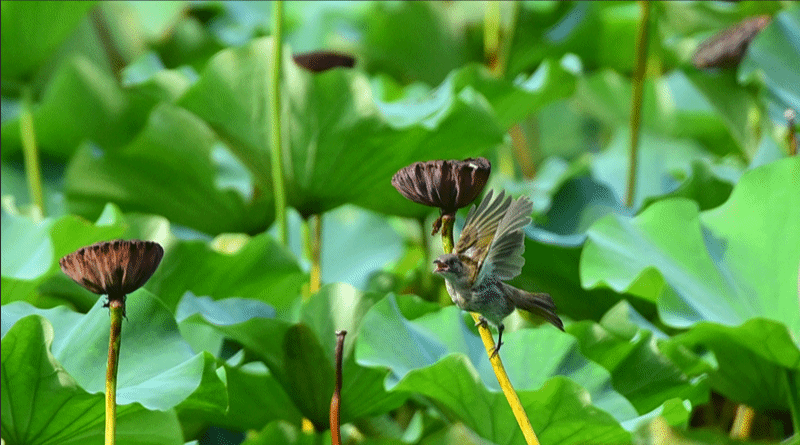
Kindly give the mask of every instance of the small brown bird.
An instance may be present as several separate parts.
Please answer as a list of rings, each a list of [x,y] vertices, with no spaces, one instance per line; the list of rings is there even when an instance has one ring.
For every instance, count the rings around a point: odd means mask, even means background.
[[[477,208],[473,205],[468,214],[464,227],[452,253],[442,255],[434,261],[436,268],[434,272],[443,276],[452,301],[461,309],[481,314],[479,325],[489,322],[498,327],[499,337],[492,357],[498,353],[502,344],[503,320],[516,308],[523,309],[543,318],[563,331],[563,323],[555,313],[556,307],[551,297],[544,293],[531,293],[518,289],[503,282],[519,275],[524,264],[524,227],[531,222],[532,202],[524,196],[516,200],[502,192],[493,199],[491,190]]]

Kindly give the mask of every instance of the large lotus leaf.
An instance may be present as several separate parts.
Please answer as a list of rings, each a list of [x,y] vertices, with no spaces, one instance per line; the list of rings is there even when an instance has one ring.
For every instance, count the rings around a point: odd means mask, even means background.
[[[157,40],[163,37],[169,30],[183,13],[187,2],[181,1],[176,1],[167,3],[135,2],[130,2],[125,5],[134,11],[138,22],[150,40]]]
[[[707,402],[709,397],[708,383],[705,378],[693,378],[685,373],[660,352],[657,342],[658,331],[654,332],[640,328],[633,322],[647,323],[628,303],[623,301],[608,312],[599,323],[583,321],[569,325],[566,330],[577,338],[583,355],[606,368],[611,374],[614,387],[632,403],[640,414],[645,414],[657,408],[670,398],[689,399],[695,406]]]
[[[797,340],[788,334],[800,332],[800,313],[797,309],[797,271],[800,252],[800,160],[792,157],[748,171],[734,189],[730,199],[719,208],[700,213],[692,203],[678,199],[655,203],[636,218],[610,217],[600,221],[591,229],[581,262],[581,278],[586,287],[604,285],[657,301],[660,316],[665,323],[680,327],[688,327],[702,321],[714,322],[700,324],[686,334],[685,342],[695,350],[709,349],[716,355],[720,370],[712,375],[712,386],[750,404],[785,406],[785,389],[781,380],[752,379],[752,375],[775,375],[797,367]]]
[[[412,321],[405,319],[400,312],[394,296],[390,296],[375,304],[365,317],[357,347],[358,362],[366,365],[388,367],[391,371],[386,385],[392,388],[410,373],[430,368],[444,357],[455,352],[465,355],[473,365],[480,379],[487,388],[493,391],[501,391],[483,345],[472,323],[464,323],[463,311],[453,306],[420,317]],[[620,420],[627,420],[636,416],[635,411],[628,401],[613,390],[608,373],[599,366],[584,358],[575,339],[547,325],[536,329],[525,329],[504,334],[505,348],[501,351],[509,377],[517,390],[534,390],[540,388],[552,375],[564,375],[577,382],[588,390],[595,405],[611,413]]]
[[[240,358],[236,354],[240,351],[239,347],[228,341],[222,333],[215,329],[212,325],[225,325],[234,324],[246,321],[252,318],[275,318],[276,312],[272,306],[257,300],[242,298],[228,298],[217,300],[205,296],[197,297],[190,291],[186,291],[175,312],[175,317],[183,337],[191,346],[194,352],[208,351],[222,360],[227,360],[229,364],[239,364]],[[193,322],[195,314],[200,314],[204,322]]]
[[[640,208],[646,199],[674,192],[681,186],[682,180],[692,174],[692,162],[702,162],[712,169],[716,160],[692,140],[679,140],[660,137],[649,133],[642,133],[639,140],[635,199],[634,208]],[[629,148],[629,130],[620,127],[615,133],[607,149],[596,157],[592,164],[592,172],[594,176],[611,187],[620,202],[624,201],[626,195]]]
[[[592,227],[581,260],[581,280],[586,289],[604,285],[618,291],[627,291],[658,303],[661,316],[666,323],[678,327],[686,327],[703,320],[736,326],[753,317],[765,317],[782,322],[793,332],[800,332],[800,314],[797,310],[797,270],[800,251],[800,159],[785,159],[746,172],[725,204],[715,209],[700,213],[694,203],[681,199],[663,201],[653,204],[636,217],[607,216]]]
[[[225,366],[230,406],[223,419],[213,419],[214,424],[243,430],[261,428],[269,422],[276,419],[283,419],[298,425],[301,415],[299,410],[295,407],[286,391],[261,363],[254,363],[236,367]]]
[[[197,74],[191,67],[181,67],[177,69],[166,69],[162,61],[156,53],[149,52],[125,67],[120,74],[122,85],[127,89],[152,100],[154,105],[161,101],[172,103],[182,96],[185,92],[197,78]]]
[[[529,115],[538,111],[546,105],[556,100],[570,96],[574,92],[576,82],[575,77],[580,69],[580,62],[573,57],[566,56],[559,61],[545,59],[531,76],[520,76],[512,83],[503,79],[496,79],[491,76],[486,68],[478,65],[471,65],[451,73],[454,88],[458,90],[471,86],[480,92],[489,102],[503,128],[509,128]]]
[[[172,314],[148,291],[141,289],[128,296],[126,307],[127,318],[123,325],[118,379],[117,402],[121,405],[139,403],[148,409],[168,410],[182,402],[192,407],[213,408],[223,413],[228,403],[224,385],[216,374],[214,357],[207,353],[194,354],[189,346],[181,337]],[[71,315],[68,321],[57,319],[65,314],[57,309],[42,311],[22,302],[17,302],[3,306],[4,328],[25,315],[37,313],[54,319],[53,326],[57,329],[52,347],[53,355],[82,388],[91,393],[103,392],[105,387],[105,372],[108,348],[108,310],[102,307],[105,299],[100,298],[87,314],[77,319]]]
[[[33,3],[20,3],[8,2],[2,4],[2,46],[2,78],[4,82],[27,82],[38,68],[56,51],[96,2],[52,2],[40,1]]]
[[[238,430],[259,429],[271,421],[279,418],[297,423],[301,415],[283,388],[278,382],[260,362],[253,362],[242,365],[237,365],[240,354],[231,358],[224,366],[221,377],[226,383],[228,394],[229,406],[224,416],[220,417],[219,413],[208,410],[202,411],[179,405],[178,410],[182,418],[189,417],[196,421]],[[213,300],[208,297],[196,297],[188,292],[181,300],[176,313],[182,335],[192,346],[195,351],[208,351],[215,355],[227,354],[227,348],[223,347],[224,335],[212,326],[238,324],[254,318],[272,319],[275,315],[275,310],[267,304],[250,299],[230,298],[219,300]]]
[[[85,145],[75,154],[68,167],[66,175],[66,193],[71,211],[92,218],[110,201],[120,206],[123,210],[159,214],[169,218],[172,222],[214,234],[227,231],[256,233],[268,227],[272,219],[273,206],[269,204],[268,197],[254,192],[252,180],[225,147],[217,141],[212,132],[201,120],[184,110],[163,103],[153,110],[144,129],[133,142],[117,150],[104,150],[97,146]],[[230,180],[231,169],[235,178],[241,179],[243,184]]]
[[[579,272],[579,262],[586,231],[594,222],[608,214],[630,214],[630,210],[626,209],[617,199],[609,187],[587,176],[566,172],[560,185],[553,186],[557,191],[552,197],[546,213],[526,230],[525,265],[520,276],[514,279],[513,284],[528,291],[542,291],[551,294],[558,308],[558,314],[578,320],[600,320],[604,313],[619,301],[619,295],[607,289],[596,289],[586,290],[581,287]],[[636,307],[650,317],[656,314],[654,306],[640,300],[635,302]],[[550,186],[541,183],[540,174],[529,187],[535,192],[525,194],[536,197],[535,191]],[[542,169],[542,176],[547,172]]]
[[[403,2],[399,3],[373,2],[368,10],[364,10],[363,24],[359,24],[364,31],[361,47],[359,52],[364,55],[366,68],[371,72],[385,72],[405,83],[420,81],[433,85],[440,83],[450,71],[472,61],[479,61],[482,55],[478,46],[469,44],[463,32],[451,25],[454,18],[450,13],[453,7],[432,2]]]
[[[2,235],[6,242],[2,243],[2,303],[6,304],[12,301],[25,300],[41,306],[52,306],[66,301],[80,309],[88,310],[99,297],[75,284],[62,273],[58,265],[59,258],[82,247],[101,241],[123,237],[128,231],[130,227],[117,207],[107,206],[103,213],[94,224],[72,215],[36,220],[30,217],[16,214],[4,208],[2,212]]]
[[[644,132],[657,134],[668,139],[693,139],[711,152],[721,155],[732,153],[740,153],[743,140],[735,138],[743,129],[733,127],[740,117],[745,103],[752,107],[752,97],[738,87],[730,75],[717,74],[721,79],[715,81],[713,75],[698,73],[692,77],[681,71],[675,71],[669,74],[644,83],[641,116],[641,126]],[[577,106],[608,126],[611,132],[620,126],[628,126],[630,122],[631,81],[618,73],[605,69],[579,79],[575,97]],[[725,103],[725,93],[734,98]]]
[[[267,303],[279,311],[285,311],[299,297],[302,284],[307,280],[307,274],[301,270],[295,258],[268,235],[264,233],[248,239],[233,253],[216,251],[207,242],[200,240],[179,241],[170,246],[159,268],[146,285],[147,289],[158,295],[170,310],[174,311],[185,292],[190,291],[196,295],[210,296],[214,299],[235,297],[259,300]]]
[[[316,76],[298,68],[287,56],[284,62],[284,95],[288,112],[282,120],[287,128],[285,162],[286,191],[289,203],[305,216],[323,212],[350,201],[363,206],[393,214],[419,214],[419,207],[401,198],[390,184],[390,178],[399,169],[415,161],[442,158],[462,158],[479,154],[502,142],[503,131],[492,117],[483,98],[472,89],[454,90],[446,86],[438,90],[424,103],[394,111],[394,115],[386,115],[387,110],[379,108],[373,98],[369,83],[363,74],[354,70],[334,70]],[[236,155],[253,174],[257,183],[269,184],[269,117],[266,105],[269,95],[266,83],[271,52],[271,39],[259,39],[244,47],[222,51],[212,59],[200,79],[178,103],[204,119],[227,141]]]
[[[81,53],[65,59],[48,83],[39,102],[33,110],[33,123],[37,144],[41,151],[60,159],[67,159],[85,139],[107,148],[118,147],[130,141],[145,123],[148,109],[153,105],[142,101],[137,96],[125,92],[111,73]],[[2,123],[3,159],[21,150],[20,121],[18,116]]]
[[[104,436],[105,407],[103,394],[91,394],[81,387],[50,351],[54,338],[54,327],[40,315],[24,316],[7,329],[3,328],[2,351],[2,435],[6,444],[102,444]],[[148,411],[136,402],[117,407],[117,444],[183,444],[183,438],[180,425],[174,411]],[[100,375],[105,375],[105,366],[93,370]],[[3,321],[5,326],[6,315],[4,306]]]
[[[448,415],[460,420],[484,437],[496,443],[518,443],[522,437],[499,387],[482,343],[473,328],[466,326],[458,308],[450,307],[409,321],[401,315],[394,296],[389,296],[374,305],[364,319],[356,349],[359,363],[391,370],[385,385],[395,391],[412,391],[426,395],[445,408]],[[554,434],[545,443],[578,443],[586,440],[584,434],[608,435],[607,441],[619,441],[628,436],[614,418],[627,420],[636,417],[635,411],[628,401],[613,390],[606,371],[582,357],[573,338],[549,328],[511,332],[504,335],[505,345],[501,352],[506,370],[531,418],[534,429],[540,436]],[[568,379],[549,379],[555,375],[563,375],[586,386],[588,391]],[[612,417],[597,407],[612,413]],[[569,434],[578,438],[568,439]]]
[[[717,176],[707,164],[698,160],[694,160],[691,164],[691,174],[676,188],[664,195],[660,196],[651,196],[645,199],[642,205],[644,208],[651,203],[662,199],[679,198],[686,198],[695,201],[701,211],[708,210],[717,207],[726,201],[734,187],[732,183]]]
[[[661,346],[665,353],[691,375],[708,375],[709,381],[714,390],[739,403],[743,403],[758,410],[789,409],[798,401],[800,378],[800,348],[798,344],[797,331],[791,331],[785,326],[772,320],[761,318],[754,318],[737,327],[732,327],[706,322],[699,323],[687,332],[669,339]]]
[[[770,93],[768,98],[772,120],[781,126],[785,123],[784,112],[788,107],[800,112],[800,74],[796,68],[800,63],[800,48],[796,45],[800,37],[800,7],[795,6],[775,15],[772,23],[761,32],[749,45],[746,57],[742,61],[737,77],[740,82],[748,81],[755,77],[759,77]]]
[[[407,246],[396,225],[388,222],[385,216],[351,205],[347,204],[322,215],[321,279],[323,284],[332,283],[347,283],[359,289],[366,289],[371,279],[385,267],[401,258]],[[288,213],[288,247],[307,271],[310,263],[306,258],[307,241],[309,226],[296,211],[290,209]],[[278,227],[274,224],[269,233],[277,238]]]
[[[686,97],[689,90],[693,93],[690,97],[702,97],[697,101],[710,104],[714,115],[723,122],[729,133],[740,149],[748,158],[752,158],[758,145],[758,128],[753,125],[753,115],[757,113],[758,107],[755,95],[737,83],[734,72],[726,70],[713,72],[690,70],[684,73],[693,88],[688,88],[681,97]],[[697,139],[703,141],[710,151],[723,154],[720,145],[724,139],[718,137],[716,143],[708,138],[701,136]]]
[[[274,319],[255,318],[236,324],[214,324],[195,314],[186,321],[207,323],[245,347],[249,354],[264,362],[303,415],[314,423],[318,429],[328,428],[328,414],[334,383],[334,357],[335,331],[344,329],[348,331],[343,362],[343,383],[342,396],[347,402],[342,405],[341,412],[342,423],[363,417],[385,412],[398,406],[406,397],[400,392],[387,393],[383,386],[386,371],[363,367],[356,363],[352,353],[352,343],[359,335],[361,318],[378,297],[374,294],[364,294],[347,285],[339,284],[324,287],[302,307],[300,323],[294,324]]]
[[[632,72],[635,49],[635,34],[638,28],[639,6],[631,3],[576,2],[561,4],[557,7],[551,6],[522,6],[510,49],[507,72],[513,76],[523,72],[530,72],[543,60],[548,57],[557,57],[566,53],[576,53],[590,70],[600,66],[611,67],[622,72]]]

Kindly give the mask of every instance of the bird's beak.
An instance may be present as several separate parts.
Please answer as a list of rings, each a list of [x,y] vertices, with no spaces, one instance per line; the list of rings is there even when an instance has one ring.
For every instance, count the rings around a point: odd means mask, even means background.
[[[436,265],[436,270],[435,268],[434,273],[442,273],[448,270],[449,268],[446,263],[442,261],[437,259],[438,260],[434,260],[434,264]]]

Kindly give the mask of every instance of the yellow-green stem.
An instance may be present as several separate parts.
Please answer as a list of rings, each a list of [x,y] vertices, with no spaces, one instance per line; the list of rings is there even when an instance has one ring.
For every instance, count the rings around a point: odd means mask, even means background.
[[[488,1],[486,7],[484,22],[484,55],[487,65],[492,73],[496,76],[499,65],[500,37],[500,24],[501,20],[500,5],[499,1]]]
[[[749,438],[755,414],[755,410],[747,405],[739,404],[737,407],[733,424],[730,433],[731,438],[743,440]]]
[[[321,213],[310,217],[308,221],[310,225],[309,246],[310,260],[311,264],[309,289],[311,294],[317,293],[321,286],[321,272],[322,218]]]
[[[527,179],[531,179],[535,176],[536,168],[530,152],[534,150],[528,150],[528,143],[520,124],[514,124],[509,131],[513,148],[522,173],[523,178]]]
[[[499,384],[517,421],[519,426],[528,445],[538,445],[539,441],[526,414],[519,398],[508,377],[499,354],[493,355],[495,348],[495,344],[491,332],[486,323],[481,323],[479,326],[479,332],[483,341],[489,359]],[[445,253],[451,253],[454,244],[453,239],[453,232],[454,218],[443,218],[442,223],[442,238],[443,248]],[[470,313],[477,325],[479,319],[479,315],[475,313]]]
[[[113,296],[109,295],[110,333],[107,367],[105,399],[106,418],[105,425],[105,445],[115,445],[116,423],[116,391],[121,341],[122,320],[124,313],[124,296]]]
[[[273,48],[270,75],[270,85],[271,93],[270,97],[271,125],[271,158],[273,191],[275,203],[275,218],[278,225],[279,240],[284,246],[288,246],[288,227],[286,209],[286,198],[284,184],[281,120],[281,90],[280,86],[282,51],[282,27],[283,5],[282,0],[275,0],[273,4],[272,26]]]
[[[454,247],[454,242],[453,229],[455,218],[451,216],[446,215],[442,217],[442,224],[441,229],[443,248],[445,253],[451,253]]]
[[[38,215],[44,217],[45,211],[40,165],[33,121],[32,104],[32,95],[30,90],[27,86],[23,91],[22,110],[20,118],[20,129],[26,175],[31,202],[34,207],[38,209]]]
[[[650,1],[641,1],[641,14],[636,43],[635,68],[632,81],[632,94],[630,118],[630,153],[626,199],[626,204],[629,208],[633,206],[636,188],[636,180],[638,159],[638,146],[640,129],[643,87],[646,68],[646,59],[649,36],[650,8]]]

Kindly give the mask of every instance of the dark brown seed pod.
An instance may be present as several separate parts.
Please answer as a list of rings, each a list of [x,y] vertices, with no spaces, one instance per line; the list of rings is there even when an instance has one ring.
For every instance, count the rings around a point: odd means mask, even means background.
[[[110,295],[109,298],[123,296],[133,292],[142,286],[153,274],[161,262],[163,255],[163,247],[156,242],[135,240],[114,240],[116,241],[101,242],[82,248],[61,258],[59,263],[63,272],[77,283],[93,293]]]
[[[454,160],[438,160],[414,163],[398,171],[392,178],[392,184],[405,198],[420,204],[440,208],[441,216],[434,224],[433,234],[437,233],[443,217],[454,217],[457,210],[470,204],[481,193],[487,182],[491,171],[491,163],[485,158],[480,157],[466,159],[462,161]]]
[[[316,73],[321,72],[338,67],[352,68],[355,64],[355,58],[347,54],[328,51],[316,51],[312,52],[293,55],[293,58],[296,64],[308,70]]]
[[[763,28],[771,22],[771,16],[763,15],[746,19],[733,26],[726,29],[708,39],[699,45],[692,59],[694,66],[700,69],[711,68],[729,68],[738,66],[743,58],[749,44]]]

